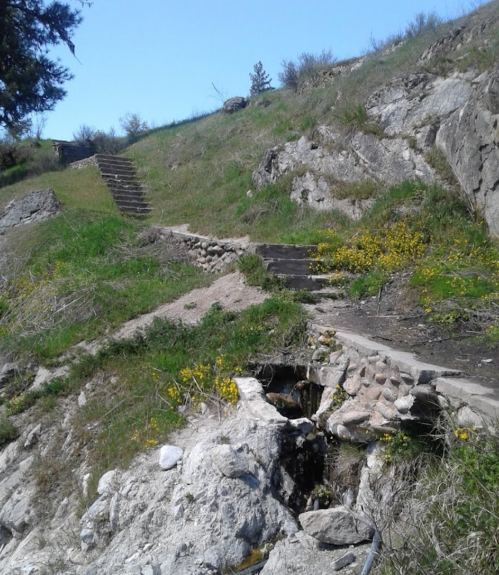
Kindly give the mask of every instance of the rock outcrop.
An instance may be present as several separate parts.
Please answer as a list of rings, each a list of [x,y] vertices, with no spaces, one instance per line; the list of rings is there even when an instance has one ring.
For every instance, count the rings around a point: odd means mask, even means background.
[[[59,212],[61,205],[54,193],[51,189],[43,189],[31,193],[23,198],[10,202],[0,216],[0,234],[4,233],[7,229],[26,224],[43,221],[55,215]]]
[[[499,235],[499,153],[497,145],[499,134],[499,69],[476,76],[472,73],[456,73],[446,78],[426,73],[408,74],[396,79],[370,96],[366,105],[369,121],[379,126],[382,131],[379,135],[356,130],[350,135],[341,134],[326,126],[318,126],[314,140],[305,137],[267,150],[253,176],[253,183],[256,189],[277,181],[284,175],[299,172],[292,180],[290,196],[295,202],[320,210],[339,209],[354,219],[360,217],[372,204],[368,201],[335,198],[334,189],[336,182],[351,184],[369,180],[384,185],[392,185],[408,179],[419,179],[426,182],[438,181],[438,175],[430,165],[425,155],[435,146],[442,152],[467,198],[470,205],[482,212],[492,233]]]

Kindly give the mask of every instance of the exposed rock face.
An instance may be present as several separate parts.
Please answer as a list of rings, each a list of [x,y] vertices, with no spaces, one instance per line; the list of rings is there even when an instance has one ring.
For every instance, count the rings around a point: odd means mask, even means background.
[[[356,518],[350,510],[342,506],[332,508],[307,512],[300,515],[299,520],[305,532],[306,533],[321,542],[336,545],[346,545],[359,543],[370,539],[371,535],[371,530],[367,525]]]
[[[258,168],[253,174],[253,185],[258,189],[268,184],[276,182],[283,176],[297,170],[307,168],[306,174],[294,177],[292,184],[291,198],[301,205],[306,205],[321,210],[339,209],[354,218],[359,218],[372,204],[371,200],[337,199],[331,191],[333,182],[357,183],[367,180],[381,183],[392,184],[408,179],[420,178],[424,181],[432,181],[435,177],[432,169],[425,160],[422,154],[412,149],[404,138],[380,138],[372,134],[356,132],[348,144],[343,145],[341,135],[326,126],[319,126],[317,141],[311,141],[305,137],[296,142],[290,142],[278,147],[267,150]]]
[[[247,99],[243,97],[234,97],[227,100],[223,103],[222,111],[225,113],[231,114],[245,108],[248,103]]]
[[[12,201],[0,216],[0,234],[6,230],[13,227],[30,223],[43,221],[55,215],[59,212],[61,204],[51,189],[46,189],[35,191],[21,199]]]
[[[421,149],[427,149],[434,144],[443,152],[471,205],[482,210],[492,233],[499,234],[499,195],[497,191],[499,180],[499,153],[497,149],[499,100],[498,96],[499,72],[496,68],[494,72],[482,74],[478,77],[457,74],[447,79],[424,74],[413,74],[405,76],[372,95],[368,103],[368,113],[374,120],[379,121],[386,133],[395,136],[410,136],[415,137]]]
[[[462,74],[457,73],[447,78],[424,73],[404,75],[371,95],[366,107],[369,118],[383,129],[383,137],[357,131],[347,140],[327,126],[319,126],[316,140],[311,141],[303,136],[298,142],[290,142],[266,151],[258,168],[253,175],[254,186],[258,189],[296,170],[307,170],[304,174],[295,177],[292,182],[291,197],[295,202],[321,210],[338,209],[356,219],[370,206],[369,202],[336,199],[332,191],[334,182],[354,183],[369,179],[389,186],[408,179],[420,179],[426,182],[436,181],[437,176],[423,156],[435,145],[441,150],[465,193],[470,204],[483,211],[492,234],[499,235],[499,152],[497,144],[499,137],[499,69],[475,78],[472,73]]]

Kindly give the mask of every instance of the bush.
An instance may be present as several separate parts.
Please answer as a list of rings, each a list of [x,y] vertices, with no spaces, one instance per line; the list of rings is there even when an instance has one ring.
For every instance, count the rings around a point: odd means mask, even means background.
[[[147,122],[142,120],[139,114],[127,112],[124,117],[120,118],[120,124],[125,132],[128,138],[135,138],[139,134],[149,129]]]
[[[279,75],[279,79],[283,86],[290,89],[297,90],[299,83],[306,78],[313,77],[320,70],[336,61],[336,59],[330,50],[326,51],[324,50],[319,54],[303,53],[298,56],[298,62],[283,60],[282,64],[283,70]]]
[[[86,144],[93,141],[96,133],[96,131],[93,127],[83,124],[73,133],[73,138],[76,143]]]
[[[126,142],[123,138],[119,138],[116,134],[114,129],[111,129],[108,133],[101,131],[95,132],[92,142],[95,148],[96,153],[109,154],[116,154],[122,150],[126,146]]]
[[[19,430],[15,426],[10,420],[4,417],[0,419],[0,445],[9,441],[16,438],[19,434]]]
[[[408,24],[405,31],[405,37],[409,39],[414,38],[426,32],[435,30],[439,26],[445,21],[435,12],[431,12],[427,14],[421,12],[416,14],[413,21]]]

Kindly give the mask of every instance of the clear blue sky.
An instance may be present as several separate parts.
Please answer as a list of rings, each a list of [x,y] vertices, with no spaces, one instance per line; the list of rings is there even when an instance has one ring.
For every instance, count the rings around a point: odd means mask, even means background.
[[[367,46],[371,36],[382,39],[403,29],[416,13],[435,11],[444,18],[456,17],[485,1],[479,0],[163,0],[93,0],[93,6],[82,10],[84,18],[74,37],[78,61],[62,46],[54,52],[76,77],[66,84],[67,95],[47,117],[44,137],[72,140],[72,135],[82,123],[106,131],[113,127],[120,132],[120,118],[128,112],[137,112],[150,124],[160,125],[221,107],[212,83],[227,97],[248,95],[250,86],[249,74],[260,59],[273,80],[273,85],[277,88],[282,59],[293,60],[302,52],[316,53],[329,49],[340,59],[359,55]]]

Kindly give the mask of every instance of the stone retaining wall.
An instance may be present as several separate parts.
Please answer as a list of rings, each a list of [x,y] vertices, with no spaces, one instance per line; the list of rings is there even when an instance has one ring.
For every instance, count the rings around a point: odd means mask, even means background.
[[[442,408],[453,408],[459,425],[481,425],[499,414],[499,402],[496,391],[458,377],[459,371],[418,361],[411,353],[398,351],[358,335],[344,332],[334,333],[331,328],[316,325],[311,327],[310,344],[315,347],[314,359],[309,368],[309,379],[325,387],[320,407],[314,418],[320,427],[338,438],[367,443],[385,433],[400,429],[407,422],[432,421]]]
[[[95,155],[91,156],[91,157],[76,161],[69,164],[68,167],[71,169],[81,169],[85,168],[89,166],[97,166],[96,158]]]
[[[227,265],[231,263],[236,262],[239,257],[254,250],[250,244],[227,240],[222,240],[212,239],[204,236],[171,230],[172,235],[175,239],[184,243],[187,247],[190,255],[195,263],[207,272],[216,273],[221,271]]]

